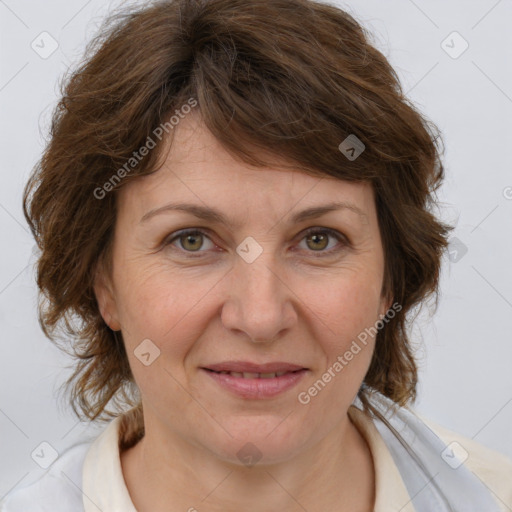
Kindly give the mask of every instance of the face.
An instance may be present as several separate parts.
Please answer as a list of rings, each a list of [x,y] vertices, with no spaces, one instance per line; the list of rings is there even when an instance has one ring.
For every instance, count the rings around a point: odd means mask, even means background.
[[[210,452],[218,458],[240,464],[237,451],[251,441],[269,462],[288,460],[317,443],[343,421],[369,366],[375,342],[370,336],[357,352],[353,343],[362,332],[373,326],[390,305],[381,295],[384,259],[372,189],[368,184],[346,182],[278,168],[278,162],[272,168],[254,168],[231,157],[195,117],[188,116],[177,127],[172,147],[163,167],[153,174],[133,181],[120,191],[112,257],[112,275],[98,278],[95,288],[102,315],[112,329],[121,329],[131,368],[143,400],[147,435],[154,430]],[[325,207],[337,202],[335,208],[313,217],[305,214],[309,209]],[[178,203],[192,205],[188,211],[175,208]]]

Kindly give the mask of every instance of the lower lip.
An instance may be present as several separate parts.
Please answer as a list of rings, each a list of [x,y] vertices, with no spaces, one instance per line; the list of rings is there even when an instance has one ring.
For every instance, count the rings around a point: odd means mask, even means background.
[[[307,371],[305,369],[294,372],[287,373],[281,376],[272,378],[250,378],[236,377],[229,374],[222,374],[204,369],[201,370],[205,372],[222,387],[242,398],[258,399],[271,398],[276,396],[294,387],[303,378]]]

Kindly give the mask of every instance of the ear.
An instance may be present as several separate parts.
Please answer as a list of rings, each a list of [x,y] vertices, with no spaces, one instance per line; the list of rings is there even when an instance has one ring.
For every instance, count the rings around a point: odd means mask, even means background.
[[[114,331],[119,331],[121,328],[118,318],[117,307],[112,284],[101,265],[98,265],[95,275],[94,286],[93,284],[94,291],[101,315],[106,324]]]
[[[388,296],[382,296],[381,301],[379,313],[379,316],[384,316],[390,309],[393,303],[393,298],[390,293]]]

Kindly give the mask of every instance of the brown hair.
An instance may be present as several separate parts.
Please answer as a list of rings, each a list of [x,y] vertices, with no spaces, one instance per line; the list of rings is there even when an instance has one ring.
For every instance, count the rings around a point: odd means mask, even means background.
[[[290,167],[317,176],[330,176],[347,181],[367,181],[373,186],[385,255],[383,292],[403,307],[378,333],[374,355],[359,395],[366,408],[371,388],[379,391],[402,406],[416,397],[417,370],[407,333],[407,313],[430,297],[437,297],[440,264],[450,227],[438,221],[432,212],[435,192],[443,178],[439,130],[405,98],[397,75],[384,56],[371,43],[371,36],[351,15],[336,7],[310,0],[179,0],[153,2],[149,6],[113,15],[88,47],[83,64],[64,81],[61,98],[53,114],[50,140],[25,189],[24,212],[41,251],[36,281],[45,298],[40,305],[40,321],[45,334],[56,342],[59,325],[64,336],[63,350],[73,340],[73,354],[78,359],[67,385],[72,387],[71,403],[76,415],[94,420],[117,415],[106,407],[110,403],[133,406],[140,423],[141,407],[122,340],[103,322],[92,286],[98,263],[110,264],[109,251],[116,214],[116,191],[128,181],[156,170],[167,139],[155,140],[155,131],[192,97],[207,128],[234,156],[256,166],[272,165],[272,159],[262,160],[261,155],[278,155],[291,163]],[[350,160],[337,147],[350,135],[354,135],[366,145],[360,157]],[[138,149],[147,144],[150,136],[157,146],[126,173],[119,172]],[[116,174],[123,177],[111,187],[103,187]]]

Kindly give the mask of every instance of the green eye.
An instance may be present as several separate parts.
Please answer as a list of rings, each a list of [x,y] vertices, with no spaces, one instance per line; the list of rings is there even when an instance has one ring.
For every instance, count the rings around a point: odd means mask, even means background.
[[[344,235],[332,229],[314,227],[309,229],[302,235],[301,242],[305,239],[306,246],[305,251],[308,252],[318,253],[318,256],[333,254],[343,249],[349,244]],[[165,244],[173,247],[180,251],[187,253],[192,257],[197,257],[202,253],[212,249],[215,245],[211,240],[206,231],[198,228],[189,228],[173,233]],[[329,245],[331,239],[337,240],[339,246],[325,250]],[[212,245],[203,250],[205,244],[205,239]],[[193,253],[199,253],[194,256]]]
[[[337,252],[348,245],[346,238],[340,233],[334,230],[327,228],[318,228],[314,227],[307,230],[303,238],[306,242],[307,247],[313,252],[317,252],[321,253],[320,256],[325,253],[330,254]],[[333,238],[336,240],[341,247],[337,247],[325,250],[329,244],[329,240]]]
[[[183,234],[178,237],[178,239],[182,248],[188,251],[196,252],[202,247],[204,234],[198,231],[196,232],[190,232],[187,234]]]

